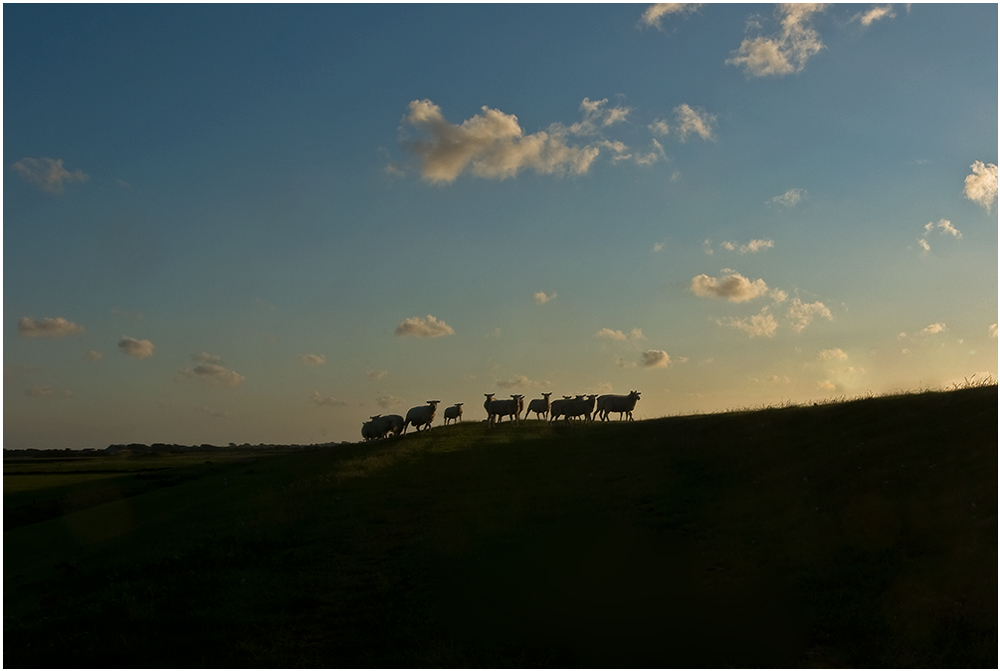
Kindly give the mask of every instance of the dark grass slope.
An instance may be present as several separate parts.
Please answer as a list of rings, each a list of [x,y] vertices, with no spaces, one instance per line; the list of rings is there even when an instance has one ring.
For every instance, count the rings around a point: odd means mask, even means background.
[[[992,667],[997,667],[997,387],[867,399],[840,404],[585,426],[503,425],[492,431],[473,421],[381,443],[194,465],[186,461],[176,484],[132,489],[119,479],[121,496],[44,521],[12,525],[5,487],[4,667]]]

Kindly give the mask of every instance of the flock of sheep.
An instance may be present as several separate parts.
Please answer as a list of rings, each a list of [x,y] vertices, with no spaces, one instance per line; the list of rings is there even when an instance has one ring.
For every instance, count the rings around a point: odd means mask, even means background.
[[[561,417],[567,422],[580,417],[589,422],[599,416],[605,422],[611,412],[619,413],[619,421],[624,417],[633,422],[632,412],[641,393],[633,390],[627,395],[590,395],[564,396],[560,399],[550,401],[551,392],[542,394],[542,398],[531,400],[525,413],[525,420],[532,411],[539,418],[552,422]],[[405,418],[399,415],[372,416],[362,427],[362,437],[367,441],[403,434],[410,425],[418,431],[431,427],[440,400],[429,400],[426,405],[410,408]],[[524,395],[512,394],[510,399],[494,399],[495,393],[485,394],[484,408],[487,413],[487,422],[490,427],[503,421],[503,417],[510,417],[515,423],[519,422],[521,414],[524,410]],[[457,403],[444,410],[444,424],[462,420],[464,403]]]

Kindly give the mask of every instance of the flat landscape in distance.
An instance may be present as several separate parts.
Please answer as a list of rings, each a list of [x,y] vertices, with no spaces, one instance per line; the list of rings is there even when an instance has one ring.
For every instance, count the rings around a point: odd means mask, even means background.
[[[997,387],[993,385],[830,403],[619,423],[552,425],[535,420],[493,429],[472,421],[375,443],[292,450],[219,449],[182,453],[93,455],[83,459],[16,459],[4,462],[4,667],[997,667]]]

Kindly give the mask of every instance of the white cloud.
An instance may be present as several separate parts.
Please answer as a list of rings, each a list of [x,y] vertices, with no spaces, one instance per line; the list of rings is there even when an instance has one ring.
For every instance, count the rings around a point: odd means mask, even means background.
[[[95,350],[89,350],[85,356],[88,360],[95,361],[101,361],[103,358],[103,354]]]
[[[544,304],[551,301],[557,297],[557,293],[547,294],[542,291],[537,291],[533,297],[535,302],[540,305]]]
[[[40,158],[34,158],[26,157],[12,165],[12,169],[28,182],[45,192],[54,195],[58,195],[62,193],[66,184],[86,182],[90,177],[79,170],[69,171],[64,167],[62,159]]]
[[[989,332],[991,336],[991,337],[996,338],[998,337],[998,325],[999,324],[995,323],[989,326]]]
[[[326,364],[326,359],[325,355],[315,354],[306,354],[299,357],[300,362],[309,366],[321,366]]]
[[[192,367],[182,368],[177,375],[177,379],[192,379],[201,381],[211,385],[234,388],[244,381],[245,377],[216,363],[201,362]]]
[[[652,252],[657,253],[662,251],[665,247],[665,243],[661,242],[657,242],[656,244],[655,242],[652,248]]]
[[[117,345],[122,352],[136,359],[144,359],[152,356],[155,347],[151,341],[143,339],[142,340],[123,335]]]
[[[680,137],[681,141],[685,141],[688,135],[695,134],[706,140],[713,140],[713,127],[717,117],[702,110],[696,110],[685,103],[674,108],[678,127],[677,131]]]
[[[718,320],[717,323],[741,330],[747,333],[751,338],[756,337],[773,337],[779,324],[766,306],[758,314],[744,319],[732,318],[727,321]]]
[[[702,3],[656,3],[648,7],[644,12],[640,21],[640,25],[645,25],[662,29],[662,21],[664,17],[675,15],[681,15],[688,14],[695,11],[700,7]]]
[[[922,329],[921,332],[929,335],[933,335],[946,331],[947,327],[945,323],[933,323]]]
[[[311,402],[318,407],[328,406],[331,407],[340,407],[347,406],[348,402],[331,397],[324,397],[317,391],[313,391],[310,397]]]
[[[445,120],[439,106],[427,99],[411,101],[405,121],[425,134],[422,140],[400,142],[402,146],[420,157],[422,177],[429,182],[450,183],[467,170],[477,177],[499,179],[513,177],[523,169],[532,169],[541,174],[586,173],[601,151],[597,145],[578,147],[567,145],[566,140],[572,131],[581,134],[593,130],[596,122],[606,125],[619,120],[628,112],[623,109],[591,111],[602,102],[591,103],[587,98],[582,106],[589,115],[574,131],[555,123],[546,131],[525,135],[519,124],[516,116],[483,106],[481,113],[457,125]]]
[[[833,317],[831,312],[823,303],[818,301],[813,303],[802,303],[800,299],[794,298],[786,316],[792,321],[791,327],[797,332],[800,332],[810,325],[814,318],[818,316],[826,319],[832,321]]]
[[[772,198],[767,202],[770,204],[775,204],[790,208],[796,206],[806,198],[808,193],[805,189],[797,188],[793,188],[780,195]]]
[[[532,388],[547,388],[552,386],[550,382],[546,380],[539,380],[537,381],[529,379],[526,375],[516,375],[513,379],[500,381],[496,382],[497,387],[504,389],[521,388],[531,389]]]
[[[885,18],[895,18],[895,13],[891,5],[886,5],[882,6],[876,6],[864,12],[861,12],[855,16],[853,20],[858,20],[862,25],[866,27],[878,20]]]
[[[828,391],[835,391],[837,387],[833,382],[827,379],[823,379],[817,383],[817,388],[821,390]]]
[[[596,333],[595,337],[622,341],[627,339],[627,335],[623,332],[619,330],[613,330],[606,328],[604,328]]]
[[[431,315],[427,315],[426,319],[415,317],[408,318],[398,325],[395,331],[397,337],[413,336],[423,338],[435,338],[454,334],[453,328],[448,325],[443,321],[437,319]]]
[[[28,317],[24,317],[19,320],[18,327],[18,334],[24,338],[33,338],[42,337],[55,338],[84,333],[84,328],[61,317],[36,319]]]
[[[777,384],[787,384],[791,382],[791,379],[787,376],[772,375],[768,380],[770,383]]]
[[[665,367],[669,366],[671,362],[668,353],[662,350],[649,350],[642,353],[641,358],[641,362],[644,367],[650,368]]]
[[[733,241],[722,242],[722,247],[727,250],[732,251],[737,251],[741,254],[751,253],[755,253],[765,249],[773,248],[774,244],[773,240],[754,239],[742,245]]]
[[[725,63],[744,67],[747,75],[760,77],[767,76],[783,76],[801,71],[810,57],[814,55],[824,48],[818,33],[809,23],[814,14],[824,11],[826,5],[803,3],[779,5],[777,11],[781,24],[781,31],[768,37],[763,36],[743,40],[739,49]]]
[[[648,125],[649,130],[655,135],[664,136],[668,134],[670,128],[667,122],[661,119],[657,119]]]
[[[965,178],[964,194],[969,199],[983,206],[989,211],[993,201],[997,199],[998,189],[998,167],[994,163],[986,164],[981,161],[976,161],[970,166],[974,172]]]
[[[848,359],[848,355],[840,348],[833,348],[820,351],[819,355],[819,359],[824,361],[837,360],[844,360]]]
[[[733,302],[743,302],[751,300],[767,292],[766,283],[761,279],[752,282],[747,278],[735,272],[731,272],[718,279],[702,274],[692,279],[691,284],[692,292],[701,297],[721,297]]]
[[[918,239],[918,243],[924,252],[928,252],[932,249],[929,244],[925,238]]]
[[[217,355],[213,355],[206,352],[201,352],[201,353],[193,355],[192,356],[193,361],[208,363],[218,363],[221,361],[221,357]]]

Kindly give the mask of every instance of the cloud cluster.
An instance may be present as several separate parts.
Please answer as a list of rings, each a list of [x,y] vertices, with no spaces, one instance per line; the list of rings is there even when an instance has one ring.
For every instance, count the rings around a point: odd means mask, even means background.
[[[734,271],[719,278],[711,277],[705,274],[699,275],[692,279],[690,287],[694,294],[701,297],[715,297],[724,298],[731,302],[743,302],[751,300],[767,293],[768,289],[766,283],[761,279],[752,282],[747,278]]]
[[[324,397],[317,391],[313,391],[310,397],[311,402],[318,407],[343,407],[349,404],[345,401],[339,400],[332,397]]]
[[[929,252],[931,247],[927,239],[930,233],[936,229],[940,229],[942,235],[950,235],[956,238],[962,238],[961,232],[956,228],[952,224],[948,219],[942,219],[936,224],[933,222],[928,222],[924,227],[925,235],[918,239],[918,244],[924,252]]]
[[[825,5],[817,3],[779,4],[777,11],[781,26],[780,31],[772,35],[743,40],[740,47],[725,63],[744,67],[747,75],[759,77],[770,76],[783,76],[801,71],[810,58],[824,48],[818,32],[809,24],[814,15],[825,11]]]
[[[483,106],[482,112],[458,124],[449,123],[444,117],[439,106],[426,99],[411,101],[405,121],[423,134],[422,139],[402,142],[403,147],[420,157],[422,177],[429,182],[450,183],[468,169],[477,177],[503,179],[514,176],[523,169],[532,169],[541,174],[585,173],[601,151],[595,144],[579,147],[567,145],[568,130],[554,125],[550,130],[525,135],[516,116]]]
[[[40,158],[25,157],[12,165],[12,169],[26,181],[43,191],[52,195],[58,195],[62,193],[65,185],[85,182],[89,179],[88,175],[80,170],[69,171],[63,165],[62,159]]]
[[[453,328],[441,320],[437,319],[431,315],[427,315],[426,319],[418,317],[411,317],[406,319],[397,326],[394,334],[398,337],[403,337],[410,336],[422,338],[435,338],[454,334]]]
[[[833,348],[820,351],[818,358],[823,361],[838,360],[844,360],[848,359],[848,355],[840,348]]]
[[[152,356],[154,351],[155,347],[151,341],[144,339],[137,339],[123,335],[117,345],[120,351],[135,359],[144,359]]]
[[[691,13],[695,11],[700,7],[702,3],[657,3],[648,7],[644,12],[640,21],[640,25],[650,26],[662,30],[662,20],[666,17],[674,15],[682,15]]]
[[[43,337],[54,338],[83,333],[84,328],[61,317],[36,319],[29,317],[24,317],[19,320],[18,327],[18,334],[24,338],[34,338]]]
[[[619,341],[624,341],[630,338],[633,340],[644,340],[646,339],[640,328],[633,328],[629,334],[627,334],[620,330],[614,330],[606,328],[603,328],[595,334],[595,337]]]
[[[647,350],[641,354],[641,363],[644,367],[651,368],[669,367],[671,361],[669,354],[663,350]]]
[[[743,319],[735,318],[731,318],[727,320],[717,320],[718,325],[724,325],[744,331],[751,337],[773,337],[778,327],[778,323],[768,307],[764,307],[758,314]]]
[[[994,164],[986,164],[981,161],[976,161],[970,166],[973,172],[965,178],[964,194],[969,199],[990,210],[993,201],[997,199],[998,191],[998,167]]]
[[[721,243],[722,248],[729,251],[736,251],[742,254],[751,253],[755,253],[765,249],[769,249],[774,247],[774,240],[753,239],[745,244],[740,244],[733,241],[729,241]],[[706,240],[706,253],[712,254],[711,248]]]

